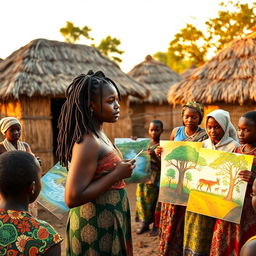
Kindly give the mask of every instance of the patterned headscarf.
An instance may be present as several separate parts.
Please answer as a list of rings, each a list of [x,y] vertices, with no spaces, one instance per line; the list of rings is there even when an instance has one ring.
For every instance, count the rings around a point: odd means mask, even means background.
[[[4,135],[7,130],[13,125],[17,124],[21,125],[18,119],[14,117],[4,117],[6,118],[2,118],[0,121],[0,130],[3,134]]]
[[[191,108],[197,111],[200,117],[199,124],[202,122],[204,114],[204,105],[200,103],[194,102],[187,102],[184,106],[183,104],[182,111],[182,118],[184,113],[184,112],[186,108]]]

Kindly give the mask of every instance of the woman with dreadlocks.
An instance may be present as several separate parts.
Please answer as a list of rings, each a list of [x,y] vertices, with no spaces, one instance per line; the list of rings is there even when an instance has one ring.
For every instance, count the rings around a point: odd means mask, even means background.
[[[67,226],[67,255],[71,256],[90,255],[97,255],[128,256],[132,255],[130,213],[128,199],[124,188],[125,184],[123,179],[130,177],[135,166],[135,160],[123,160],[120,152],[110,141],[103,131],[103,123],[108,122],[113,123],[117,121],[119,116],[119,105],[120,93],[114,82],[109,79],[100,71],[94,73],[91,71],[86,75],[80,75],[74,79],[68,88],[66,94],[66,100],[62,108],[60,117],[59,118],[58,153],[60,161],[63,166],[68,167],[68,173],[65,192],[65,201],[69,208],[71,208]]]

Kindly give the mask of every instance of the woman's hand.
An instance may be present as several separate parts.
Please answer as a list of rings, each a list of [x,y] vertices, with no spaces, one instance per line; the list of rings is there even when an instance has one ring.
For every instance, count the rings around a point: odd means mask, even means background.
[[[118,181],[122,179],[129,178],[132,174],[132,172],[135,167],[135,159],[131,159],[133,160],[123,160],[117,164],[115,170],[114,168],[115,175],[116,173],[117,181]]]
[[[250,184],[253,183],[254,178],[253,176],[253,172],[248,170],[243,170],[239,172],[238,177],[243,181],[250,183]]]

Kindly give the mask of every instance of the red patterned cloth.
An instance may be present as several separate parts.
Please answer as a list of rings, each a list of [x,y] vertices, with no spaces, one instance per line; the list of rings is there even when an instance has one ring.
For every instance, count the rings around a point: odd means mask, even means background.
[[[33,217],[27,212],[23,211],[19,211],[9,210],[0,209],[0,255],[15,256],[36,256],[43,255],[49,248],[58,243],[62,241],[62,239],[59,234],[55,231],[51,225],[44,221],[39,220]]]
[[[94,180],[99,179],[101,176],[113,171],[116,166],[121,160],[121,156],[118,155],[117,152],[112,151],[108,153],[104,156],[104,157],[98,160],[98,164],[96,170]],[[125,182],[122,180],[121,180],[116,183],[112,185],[110,189],[120,189],[125,187]]]
[[[211,247],[210,256],[228,256],[226,255],[238,256],[241,248],[248,239],[256,234],[256,214],[251,204],[251,199],[250,194],[252,191],[252,184],[248,184],[247,187],[244,203],[241,219],[240,225],[218,219],[216,220],[214,230]],[[250,155],[254,155],[253,170],[256,173],[256,150],[247,154]],[[235,153],[245,154],[242,151],[242,145],[234,150]]]

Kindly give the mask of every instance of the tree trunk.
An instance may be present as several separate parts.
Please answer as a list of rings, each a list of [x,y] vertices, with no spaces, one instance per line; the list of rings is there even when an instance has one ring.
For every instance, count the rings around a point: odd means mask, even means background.
[[[233,191],[235,187],[235,182],[233,179],[232,182],[230,184],[228,192],[226,197],[225,198],[226,200],[231,201],[232,201],[233,197]]]
[[[183,169],[178,170],[179,172],[179,177],[176,191],[177,191],[178,194],[182,194],[183,192],[183,187],[184,175],[185,173]]]

